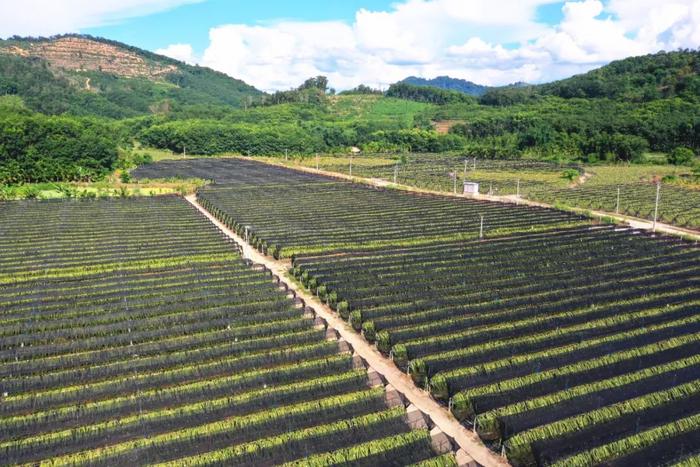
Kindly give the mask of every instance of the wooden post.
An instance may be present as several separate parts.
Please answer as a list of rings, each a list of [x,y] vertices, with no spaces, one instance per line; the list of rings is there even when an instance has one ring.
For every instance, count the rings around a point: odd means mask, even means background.
[[[319,170],[319,154],[316,154],[316,170]]]
[[[397,181],[399,166],[398,162],[395,166],[394,173],[393,183],[396,184],[397,184]]]
[[[288,161],[288,149],[285,149],[285,161]]]
[[[466,180],[467,174],[467,169],[468,161],[465,157],[464,166],[464,177]]]
[[[352,166],[353,158],[354,157],[350,156],[349,169],[349,174],[352,178]]]
[[[517,182],[517,186],[516,197],[520,198],[520,179],[518,179]]]
[[[616,206],[615,213],[618,214],[619,214],[620,204],[620,187],[618,187],[617,190]]]
[[[479,238],[482,239],[483,239],[483,232],[484,216],[482,215],[480,215],[480,231]]]
[[[656,228],[658,216],[658,211],[660,196],[660,189],[661,185],[659,181],[657,184],[656,197],[654,215],[653,225],[653,229],[652,229],[654,233],[656,232]]]

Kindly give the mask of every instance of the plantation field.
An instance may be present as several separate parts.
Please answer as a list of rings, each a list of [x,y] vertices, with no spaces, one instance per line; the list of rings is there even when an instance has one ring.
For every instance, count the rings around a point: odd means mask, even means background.
[[[183,176],[214,177],[216,182],[199,190],[198,199],[202,205],[243,236],[247,234],[255,246],[275,257],[289,257],[296,253],[308,253],[340,248],[359,248],[392,244],[417,244],[476,237],[480,234],[482,215],[484,219],[484,236],[504,235],[514,231],[550,229],[559,226],[586,222],[580,218],[567,213],[530,207],[517,207],[471,200],[456,200],[439,196],[410,196],[395,190],[374,188],[238,159],[210,159],[163,162],[139,169],[135,176],[153,177],[157,175],[168,176],[177,173]]]
[[[313,318],[274,283],[268,273],[249,267],[220,232],[183,199],[168,196],[151,198],[12,202],[0,203],[0,464],[83,465],[265,465],[291,463],[326,465],[348,462],[359,465],[405,465],[425,461],[438,466],[455,464],[453,456],[437,456],[431,449],[428,430],[408,430],[403,406],[388,408],[383,387],[369,388],[366,371],[354,368],[351,353],[340,353],[337,341],[325,340],[325,329],[313,327]]]
[[[383,352],[493,448],[516,466],[583,465],[662,465],[691,461],[700,455],[700,250],[692,243],[610,226],[594,226],[557,211],[376,189],[318,177],[313,183],[298,182],[296,175],[273,167],[264,185],[257,185],[261,175],[247,176],[247,166],[241,164],[227,183],[206,186],[197,193],[201,203],[222,221],[236,229],[255,246],[271,255],[292,257],[292,274]],[[483,214],[487,220],[486,237],[480,241],[474,219]]]
[[[192,159],[168,160],[142,166],[131,172],[132,177],[136,179],[196,179],[209,180],[217,184],[248,186],[248,185],[305,183],[324,182],[329,180],[314,175],[288,170],[237,158],[200,158]]]
[[[455,416],[472,427],[515,465],[663,465],[700,452],[700,250],[691,244],[608,227],[576,227],[481,241],[459,241],[430,245],[334,252],[332,256],[296,255],[293,273],[330,303],[343,303],[337,309],[353,326],[411,375],[414,381],[449,406]]]
[[[452,174],[456,174],[458,193],[462,193],[462,184],[464,180],[480,183],[480,194],[507,195],[516,194],[520,183],[521,194],[536,187],[561,188],[567,187],[570,181],[562,177],[563,171],[572,170],[582,175],[584,169],[574,164],[558,164],[532,160],[497,160],[466,158],[461,156],[446,154],[403,154],[399,156],[369,154],[357,156],[327,156],[318,158],[318,167],[324,170],[346,174],[350,174],[350,167],[352,163],[352,176],[376,178],[434,191],[453,192],[455,188],[454,180]],[[309,158],[287,162],[291,166],[297,164],[312,168],[316,168],[316,158]]]
[[[356,156],[352,158],[352,174],[359,177],[376,178],[425,189],[437,191],[461,193],[463,180],[480,183],[480,194],[511,195],[519,193],[522,197],[545,203],[612,212],[653,220],[657,181],[662,185],[658,216],[658,221],[694,229],[700,228],[700,181],[687,167],[618,165],[585,167],[574,164],[559,164],[527,160],[484,160],[441,154],[407,154],[400,158],[381,155]],[[319,157],[319,168],[338,173],[350,174],[351,158],[347,156]],[[289,165],[300,164],[307,167],[316,167],[316,158],[308,158],[301,161],[292,161]],[[584,171],[588,174],[583,181],[578,180]],[[565,171],[571,171],[571,179],[564,177]],[[617,202],[618,187],[620,191],[619,208]],[[456,174],[456,186],[451,174]]]

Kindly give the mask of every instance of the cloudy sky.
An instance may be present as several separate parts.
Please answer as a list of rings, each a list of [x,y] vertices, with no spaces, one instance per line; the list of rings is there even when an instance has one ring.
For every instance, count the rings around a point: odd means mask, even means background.
[[[68,32],[79,32],[108,37],[186,61],[211,67],[266,90],[286,89],[297,85],[309,76],[325,74],[335,88],[344,89],[363,83],[382,88],[411,74],[430,78],[443,74],[493,86],[520,81],[535,83],[549,81],[592,69],[619,58],[665,50],[700,47],[700,0],[574,0],[565,2],[549,0],[211,0],[0,0],[0,38],[15,35],[45,36]]]

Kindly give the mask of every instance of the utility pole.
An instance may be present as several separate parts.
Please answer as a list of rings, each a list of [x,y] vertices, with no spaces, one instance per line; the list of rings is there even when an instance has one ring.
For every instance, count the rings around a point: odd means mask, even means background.
[[[653,227],[653,231],[655,234],[656,230],[656,226],[658,217],[658,210],[660,197],[660,193],[661,183],[657,182],[656,198],[654,214]]]
[[[620,204],[620,187],[618,187],[617,190],[616,206],[615,213],[618,214],[619,214]]]
[[[483,239],[483,231],[484,217],[483,215],[484,214],[480,215],[480,231],[479,238],[482,239]]]
[[[288,161],[288,149],[285,149],[285,161]]]

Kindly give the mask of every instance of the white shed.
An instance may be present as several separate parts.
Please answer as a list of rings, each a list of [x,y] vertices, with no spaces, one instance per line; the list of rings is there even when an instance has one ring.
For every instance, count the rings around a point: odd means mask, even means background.
[[[464,194],[478,194],[479,192],[479,183],[475,182],[472,182],[464,181]]]

